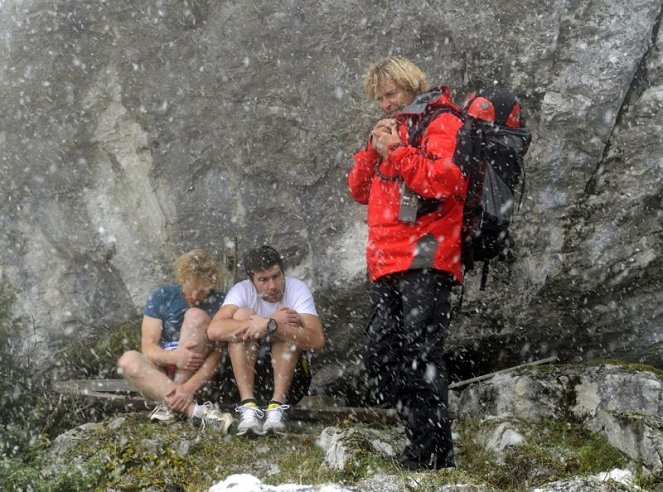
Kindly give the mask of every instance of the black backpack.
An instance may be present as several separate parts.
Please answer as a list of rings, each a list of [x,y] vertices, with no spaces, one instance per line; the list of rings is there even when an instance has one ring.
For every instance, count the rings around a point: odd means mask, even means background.
[[[466,271],[473,270],[475,262],[483,261],[480,290],[485,289],[490,259],[504,260],[514,259],[513,251],[514,241],[508,230],[515,202],[515,192],[519,182],[522,186],[520,197],[524,193],[525,177],[523,159],[531,141],[531,134],[526,128],[521,113],[521,105],[515,95],[507,89],[496,87],[477,90],[467,97],[459,117],[465,122],[458,132],[454,160],[468,180],[468,188],[464,207],[462,231],[462,261]],[[410,145],[418,146],[427,125],[442,112],[449,112],[449,108],[439,108],[423,112],[409,131]]]

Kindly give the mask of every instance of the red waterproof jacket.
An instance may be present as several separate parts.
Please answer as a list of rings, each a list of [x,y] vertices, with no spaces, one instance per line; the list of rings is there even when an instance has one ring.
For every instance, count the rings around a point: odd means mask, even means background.
[[[461,231],[464,201],[467,189],[467,183],[458,167],[452,160],[456,144],[456,135],[463,122],[453,112],[443,112],[427,125],[418,148],[408,144],[408,120],[413,116],[403,113],[397,116],[399,134],[404,145],[391,147],[386,157],[382,159],[370,142],[354,156],[355,163],[350,172],[348,181],[350,193],[355,201],[368,205],[368,217],[369,235],[366,253],[369,278],[374,281],[387,274],[421,268],[435,268],[451,274],[460,284],[463,280],[461,264]],[[402,182],[424,199],[434,199],[439,201],[439,207],[420,217],[413,223],[402,222],[398,219]],[[428,103],[428,108],[447,107],[458,112],[458,108],[452,103],[449,88],[444,86],[437,88],[441,93],[440,97]]]

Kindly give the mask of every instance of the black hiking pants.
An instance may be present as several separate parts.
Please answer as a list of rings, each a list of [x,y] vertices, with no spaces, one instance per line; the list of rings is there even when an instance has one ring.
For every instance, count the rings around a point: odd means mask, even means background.
[[[448,391],[447,372],[443,357],[444,343],[450,322],[452,277],[439,270],[422,269],[402,272],[385,276],[369,285],[372,307],[367,330],[365,365],[373,381],[376,403],[394,404],[404,425],[409,444],[404,452],[404,459],[435,469],[454,465],[451,425],[448,413]]]

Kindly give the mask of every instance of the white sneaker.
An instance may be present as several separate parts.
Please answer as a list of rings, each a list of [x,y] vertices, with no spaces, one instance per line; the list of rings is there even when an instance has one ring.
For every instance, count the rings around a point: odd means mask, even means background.
[[[154,409],[150,415],[150,420],[155,420],[168,423],[176,419],[176,415],[167,405],[163,404],[158,404]]]
[[[240,414],[238,427],[237,430],[237,435],[244,435],[248,433],[258,435],[263,435],[262,423],[261,421],[265,413],[257,407],[253,402],[236,407],[235,411]]]
[[[201,429],[205,428],[207,424],[210,424],[224,433],[227,433],[233,421],[232,414],[221,412],[217,405],[208,401],[201,405],[196,404],[193,411],[192,419],[200,419],[201,423]]]
[[[282,434],[286,432],[285,417],[285,412],[289,407],[289,405],[284,405],[270,404],[266,410],[266,417],[263,426],[263,433],[273,433]]]

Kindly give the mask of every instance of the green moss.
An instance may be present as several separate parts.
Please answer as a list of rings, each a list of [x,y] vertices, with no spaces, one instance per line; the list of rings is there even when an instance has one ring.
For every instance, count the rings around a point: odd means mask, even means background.
[[[316,446],[312,438],[306,437],[307,438],[297,440],[294,446],[290,443],[283,450],[279,445],[275,451],[277,453],[272,457],[275,467],[265,481],[275,485],[282,483],[292,481],[293,477],[308,477],[318,483],[324,482],[339,478],[333,472],[326,467],[320,466],[324,459],[324,454],[323,450]]]
[[[588,361],[584,364],[595,366],[604,365],[612,365],[634,372],[640,372],[644,371],[653,373],[657,377],[663,379],[663,370],[646,364],[636,363],[630,363],[616,359],[596,359],[594,360]]]
[[[55,357],[59,368],[58,379],[74,379],[117,378],[116,367],[119,357],[127,350],[140,350],[140,326],[138,322],[132,322],[109,328],[103,331],[104,336],[70,343]]]
[[[526,442],[523,446],[515,446],[505,452],[502,463],[498,461],[497,457],[474,442],[473,437],[486,422],[481,424],[468,422],[463,424],[459,461],[463,468],[473,470],[489,484],[501,490],[521,490],[542,485],[548,482],[576,476],[585,476],[616,468],[625,467],[628,460],[618,451],[610,446],[606,438],[601,435],[590,432],[575,424],[558,420],[544,420],[534,424],[519,423],[520,428],[525,428]]]
[[[626,466],[627,460],[601,437],[570,423],[552,420],[531,424],[518,423],[526,437],[526,445],[514,447],[503,455],[501,463],[495,455],[476,444],[473,438],[488,423],[462,422],[457,424],[457,469],[418,473],[402,471],[393,461],[384,458],[360,435],[347,441],[353,455],[342,470],[328,468],[324,463],[324,453],[315,443],[323,428],[322,424],[304,427],[284,437],[267,437],[252,439],[222,434],[208,427],[203,432],[186,421],[165,425],[149,422],[146,413],[125,414],[122,421],[100,423],[91,437],[78,441],[65,451],[59,465],[47,476],[43,470],[51,463],[44,453],[29,464],[16,461],[9,466],[0,466],[0,480],[10,490],[140,490],[145,489],[197,491],[203,490],[235,473],[250,473],[270,484],[293,483],[302,484],[343,483],[350,487],[377,473],[389,476],[403,484],[403,490],[433,491],[452,483],[483,485],[489,490],[526,490],[548,482],[574,476],[581,476]],[[641,471],[637,483],[652,485],[652,478]]]
[[[12,491],[25,491],[72,492],[84,490],[93,490],[99,480],[99,463],[92,462],[83,464],[79,466],[73,466],[50,473],[44,471],[48,464],[47,462],[38,461],[29,465],[19,460],[4,460],[0,465],[0,481],[3,490]]]

